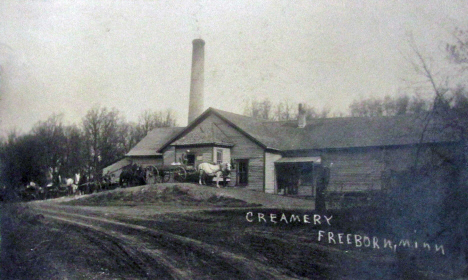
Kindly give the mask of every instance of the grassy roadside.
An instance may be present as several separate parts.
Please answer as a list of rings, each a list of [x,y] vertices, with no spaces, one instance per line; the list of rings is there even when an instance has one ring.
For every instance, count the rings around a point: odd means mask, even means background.
[[[279,267],[307,278],[315,279],[311,276],[332,275],[339,277],[346,273],[349,279],[454,279],[446,276],[451,274],[451,270],[444,268],[449,259],[433,251],[428,252],[409,247],[397,253],[383,247],[382,239],[387,238],[398,244],[401,237],[389,235],[390,225],[380,218],[377,209],[365,208],[355,208],[317,213],[312,210],[294,209],[260,208],[256,204],[201,188],[172,185],[154,187],[145,186],[100,193],[57,203],[75,206],[98,206],[105,211],[118,211],[122,209],[139,209],[132,206],[145,205],[154,205],[158,207],[187,206],[206,206],[216,211],[182,212],[167,214],[156,214],[146,219],[135,220],[130,214],[127,222],[149,227],[160,228],[172,233],[213,245],[223,247],[227,250],[253,257],[274,267]],[[77,257],[83,251],[76,251],[77,243],[94,254],[99,251],[85,244],[81,244],[80,236],[71,230],[63,229],[58,230],[49,224],[45,224],[40,215],[34,215],[26,205],[19,205],[2,210],[2,262],[9,265],[4,268],[4,272],[14,277],[3,279],[63,279],[82,260]],[[347,243],[347,233],[354,239],[358,234],[363,245],[357,246],[355,241],[350,244],[340,244],[339,233],[343,233],[341,242]],[[365,246],[364,236],[379,238],[379,249],[372,245]],[[321,223],[314,226],[314,215],[321,215]],[[301,222],[290,222],[293,216],[301,216]],[[101,273],[95,263],[90,263],[94,268],[94,273]],[[318,241],[319,231],[323,231],[323,238]],[[324,214],[330,219],[330,223],[325,222]],[[331,262],[335,263],[334,268],[328,269]],[[306,214],[310,223],[303,222]],[[284,213],[288,222],[281,220]],[[106,259],[105,253],[99,260]],[[329,232],[334,233],[330,239]],[[109,208],[103,206],[119,206]],[[361,275],[364,271],[368,276]],[[230,207],[237,209],[225,209]]]
[[[45,229],[40,223],[41,216],[37,215],[33,215],[28,211],[28,207],[18,204],[1,204],[1,233],[2,237],[1,250],[1,279],[41,279],[42,273],[52,271],[47,261],[36,253],[41,244],[38,240]],[[31,237],[35,234],[35,238]]]
[[[99,193],[63,202],[64,205],[79,206],[130,206],[153,205],[169,205],[192,206],[227,207],[251,207],[262,206],[257,203],[249,203],[240,199],[211,193],[184,186],[171,185],[165,186],[147,186],[123,189],[118,189],[106,192]]]

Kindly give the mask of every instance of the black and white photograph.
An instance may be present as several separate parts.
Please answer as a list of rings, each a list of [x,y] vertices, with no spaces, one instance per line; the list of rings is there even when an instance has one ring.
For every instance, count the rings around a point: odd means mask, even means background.
[[[0,7],[0,279],[110,280],[115,279],[234,279],[426,280],[468,279],[468,2],[464,0],[389,0],[375,1],[326,0],[272,1],[161,0],[3,0]]]

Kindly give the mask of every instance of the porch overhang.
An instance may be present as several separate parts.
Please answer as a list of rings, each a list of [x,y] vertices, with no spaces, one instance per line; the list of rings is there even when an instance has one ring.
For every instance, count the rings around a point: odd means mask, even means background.
[[[223,147],[230,148],[234,146],[234,144],[228,143],[210,142],[200,142],[198,143],[175,143],[171,144],[171,146],[180,147],[193,147],[208,146]]]
[[[275,164],[297,163],[305,163],[312,162],[316,164],[321,164],[321,157],[319,156],[316,156],[312,157],[284,157],[274,162],[276,163]]]

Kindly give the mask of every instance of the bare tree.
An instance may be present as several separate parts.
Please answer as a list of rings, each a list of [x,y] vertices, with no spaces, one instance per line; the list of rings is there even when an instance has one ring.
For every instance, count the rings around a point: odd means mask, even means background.
[[[273,105],[274,110],[272,116],[270,117],[274,120],[281,121],[285,121],[292,120],[297,118],[297,107],[293,105],[290,101],[286,100],[285,100]]]
[[[468,30],[458,29],[458,28],[453,32],[453,36],[455,39],[455,43],[446,43],[446,48],[448,55],[449,59],[453,62],[459,65],[463,66],[463,70],[467,70],[468,62]]]
[[[137,127],[138,132],[144,137],[150,131],[156,128],[163,127],[172,127],[176,125],[176,122],[174,112],[171,110],[162,111],[146,110],[139,117]]]
[[[410,114],[420,114],[428,111],[428,107],[429,101],[421,98],[415,95],[411,98],[406,94],[396,97],[385,96],[383,99],[371,98],[353,101],[349,108],[351,116],[356,117],[365,117],[388,116],[392,116]]]
[[[132,148],[148,134],[148,132],[156,128],[167,127],[172,127],[176,126],[176,116],[172,110],[159,111],[151,110],[147,110],[140,114],[138,119],[138,123],[128,122],[121,122],[119,126],[119,134],[122,135],[121,143],[124,151],[127,152]]]
[[[3,143],[1,156],[2,166],[2,176],[5,184],[17,188],[32,181],[42,186],[50,182],[46,175],[49,170],[52,170],[55,176],[53,179],[58,180],[58,175],[67,176],[79,171],[82,167],[83,163],[82,152],[83,141],[81,132],[77,126],[67,126],[63,125],[63,115],[58,115],[54,114],[44,121],[39,121],[28,134],[23,135],[19,135],[15,132],[9,135],[8,140]]]
[[[65,161],[64,156],[66,153],[66,148],[67,140],[64,131],[63,118],[63,114],[54,114],[45,121],[38,122],[32,129],[32,134],[38,139],[39,143],[36,153],[40,154],[41,160],[37,163],[44,172],[50,168],[54,170],[56,174],[60,173],[62,167]]]
[[[450,85],[450,79],[454,72],[450,70],[442,72],[435,71],[430,61],[416,45],[414,41],[409,41],[414,55],[409,61],[428,87],[428,91],[432,94],[431,102],[428,107],[421,99],[413,99],[413,109],[423,111],[422,133],[420,134],[413,166],[405,171],[401,172],[398,183],[393,186],[396,190],[386,199],[392,203],[388,209],[401,209],[405,214],[404,218],[393,210],[393,222],[398,230],[411,230],[422,233],[425,239],[438,240],[444,243],[447,251],[451,251],[452,256],[451,260],[456,277],[468,277],[468,212],[466,208],[468,201],[468,144],[466,140],[468,135],[468,92],[465,85]],[[468,39],[468,33],[457,32],[456,43],[447,45],[447,50],[455,68],[467,68],[462,66],[468,65],[468,51],[466,43]],[[440,135],[444,135],[455,142],[450,146],[442,149],[433,146],[423,145],[434,132]],[[436,154],[440,161],[423,161],[424,151],[431,148],[432,155]],[[406,229],[402,225],[412,227]]]
[[[45,174],[52,168],[56,180],[60,176],[71,176],[75,173],[79,173],[99,179],[102,168],[120,159],[151,130],[157,127],[167,127],[175,125],[175,117],[173,111],[147,111],[143,113],[138,124],[134,123],[128,123],[117,109],[109,109],[105,107],[93,107],[82,120],[81,126],[63,124],[63,114],[54,114],[44,121],[39,121],[27,135],[21,135],[15,130],[10,133],[8,137],[0,143],[0,168],[2,183],[16,187],[34,180],[41,185],[45,184]]]
[[[382,100],[374,98],[368,98],[370,99],[365,99],[357,101],[356,99],[349,107],[350,109],[351,116],[360,117],[367,117],[382,116],[383,114],[383,104]]]
[[[114,108],[110,110],[105,107],[94,107],[88,111],[86,115],[83,119],[82,124],[85,140],[88,165],[88,172],[89,176],[98,177],[102,169],[106,166],[114,162],[123,157],[125,153],[124,136],[120,134],[120,125],[124,122],[123,118],[118,110]]]
[[[272,110],[272,103],[268,98],[261,101],[255,100],[251,100],[246,102],[246,106],[244,108],[244,114],[258,119],[271,120],[273,119]]]
[[[330,113],[330,109],[328,108],[324,108],[320,111],[319,111],[314,107],[307,104],[305,104],[304,107],[304,109],[306,113],[306,119],[309,120],[320,118],[325,118],[329,117]],[[293,116],[295,116],[294,119],[296,119],[296,115]]]
[[[137,125],[136,123],[129,122],[125,122],[120,125],[119,129],[119,133],[123,136],[123,142],[122,144],[126,153],[132,149],[145,135],[138,130]]]
[[[66,141],[65,148],[63,158],[63,174],[67,176],[72,176],[73,174],[82,172],[84,168],[85,162],[85,153],[86,149],[84,140],[84,136],[82,132],[78,126],[74,125],[64,126],[64,133]]]
[[[32,181],[43,183],[43,178],[41,178],[41,171],[38,165],[43,160],[38,152],[42,143],[39,142],[39,138],[32,135],[24,135],[16,136],[10,135],[8,142],[3,143],[0,153],[0,175],[1,183],[9,188],[9,190],[17,190],[20,186]]]
[[[389,96],[385,96],[382,102],[382,112],[384,116],[404,115],[408,113],[412,113],[412,112],[409,108],[410,104],[410,100],[409,96],[405,94],[405,95],[400,96],[395,98],[393,98]]]
[[[255,100],[247,102],[244,108],[244,114],[255,118],[267,120],[284,121],[297,120],[297,105],[294,105],[287,100],[279,102],[275,104],[268,99],[263,99],[265,100],[259,101]],[[328,117],[330,113],[330,109],[325,108],[321,111],[317,111],[314,107],[306,104],[304,104],[304,109],[306,112],[306,118],[309,119],[320,118],[324,118]]]

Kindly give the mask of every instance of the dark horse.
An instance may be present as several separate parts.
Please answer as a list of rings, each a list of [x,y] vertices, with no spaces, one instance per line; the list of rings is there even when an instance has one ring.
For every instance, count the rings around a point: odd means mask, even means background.
[[[119,180],[119,185],[122,187],[128,187],[142,185],[146,184],[146,174],[145,169],[140,166],[136,164],[132,164],[127,166],[122,170]]]

